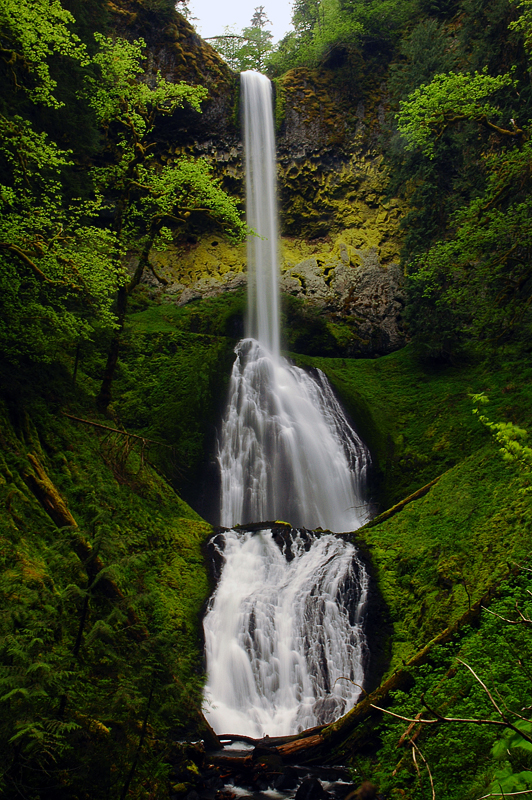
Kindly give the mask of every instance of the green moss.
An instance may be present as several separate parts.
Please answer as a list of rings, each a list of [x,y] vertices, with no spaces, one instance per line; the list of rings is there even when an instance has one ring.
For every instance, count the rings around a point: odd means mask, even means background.
[[[520,356],[502,355],[498,363],[475,362],[458,365],[433,365],[420,363],[410,346],[399,351],[377,359],[325,359],[294,356],[296,362],[319,367],[326,373],[340,395],[372,452],[380,478],[375,497],[383,510],[410,494],[471,454],[489,440],[489,436],[473,415],[470,395],[484,390],[490,398],[489,414],[495,419],[504,418],[526,427],[532,408],[532,369]],[[519,386],[514,385],[516,368],[522,377]]]
[[[13,780],[23,782],[30,797],[36,790],[57,792],[58,781],[65,796],[97,798],[120,793],[139,742],[140,721],[150,703],[150,739],[138,764],[133,785],[144,796],[167,797],[169,766],[164,767],[167,731],[200,730],[198,712],[202,688],[200,612],[210,589],[201,548],[211,529],[147,463],[139,442],[131,449],[125,436],[64,417],[62,410],[84,419],[94,419],[89,399],[73,389],[69,377],[56,368],[46,371],[29,368],[2,373],[3,396],[0,402],[0,567],[0,651],[3,677],[12,692],[3,698],[0,731],[0,759],[7,769],[17,757],[11,737],[18,731],[26,755]],[[27,477],[34,469],[26,454],[33,453],[62,497],[77,522],[78,530],[58,529],[34,494]],[[88,541],[106,569],[96,580],[90,562],[75,555],[78,536]],[[111,580],[123,596],[120,600],[107,592],[103,578]],[[113,428],[117,424],[104,419],[98,422]]]
[[[272,82],[275,88],[275,109],[274,113],[275,119],[275,128],[278,133],[284,121],[286,112],[286,91],[283,82],[278,79],[274,78]]]
[[[371,554],[380,590],[388,606],[393,627],[393,653],[391,670],[410,658],[438,633],[461,617],[488,589],[508,574],[510,562],[518,562],[529,554],[532,543],[532,494],[522,491],[522,480],[517,470],[504,462],[491,443],[446,472],[428,494],[407,506],[392,518],[360,533]]]

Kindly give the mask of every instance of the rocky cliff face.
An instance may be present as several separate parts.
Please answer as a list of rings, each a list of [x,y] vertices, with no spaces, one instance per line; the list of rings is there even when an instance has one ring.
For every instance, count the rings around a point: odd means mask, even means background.
[[[338,353],[349,355],[383,354],[402,346],[406,340],[400,319],[403,302],[402,275],[398,266],[400,243],[399,223],[405,208],[400,200],[386,195],[387,178],[378,144],[386,112],[385,85],[377,85],[370,94],[356,76],[346,89],[332,64],[319,70],[295,69],[274,82],[275,90],[282,241],[281,252],[282,291],[302,300],[323,316],[336,342]],[[159,70],[170,80],[205,84],[210,92],[202,114],[182,110],[159,130],[163,163],[185,153],[210,159],[226,190],[243,197],[242,143],[240,133],[238,79],[208,43],[201,39],[187,21],[174,12],[164,20],[147,9],[146,2],[122,0],[115,10],[116,26],[131,37],[144,36],[149,48],[149,75]],[[153,258],[157,270],[169,283],[164,288],[152,274],[146,278],[151,290],[166,302],[184,304],[191,300],[241,288],[246,282],[245,246],[232,247],[212,229],[190,231],[186,241]]]

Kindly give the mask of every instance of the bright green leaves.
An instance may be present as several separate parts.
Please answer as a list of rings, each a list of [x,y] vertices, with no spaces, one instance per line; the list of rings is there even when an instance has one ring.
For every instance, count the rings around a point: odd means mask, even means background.
[[[525,47],[529,50],[532,50],[532,0],[517,0],[516,5],[521,11],[521,14],[518,19],[510,23],[509,28],[513,30],[517,30],[523,34]]]
[[[463,73],[437,74],[429,84],[423,85],[410,94],[407,100],[401,102],[397,119],[399,131],[406,138],[406,148],[412,150],[418,148],[429,158],[433,158],[435,143],[449,126],[455,123],[467,120],[486,122],[503,134],[515,135],[516,128],[511,129],[501,128],[489,122],[488,117],[497,117],[499,113],[497,107],[488,98],[502,90],[516,85],[511,75],[488,76],[485,72]]]
[[[83,99],[107,135],[105,165],[89,170],[87,198],[72,197],[65,189],[76,166],[73,152],[59,146],[31,121],[17,114],[0,116],[0,211],[0,292],[2,299],[0,319],[0,346],[8,358],[15,361],[25,358],[46,361],[56,357],[58,348],[93,337],[95,330],[116,328],[118,315],[112,309],[116,293],[126,282],[126,272],[121,260],[126,248],[143,253],[146,262],[151,245],[168,241],[185,226],[191,213],[207,214],[221,224],[231,238],[241,239],[246,231],[236,204],[221,188],[206,163],[183,159],[163,166],[156,157],[158,121],[186,105],[198,112],[208,92],[204,87],[169,83],[159,74],[145,73],[145,43],[95,34],[99,48],[93,59],[89,59],[84,45],[68,30],[74,18],[57,2],[0,0],[0,19],[4,29],[0,43],[11,59],[14,77],[34,103],[56,108],[61,105],[53,93],[56,85],[50,74],[50,60],[67,57],[92,70],[86,70]],[[105,227],[100,222],[104,196],[113,216],[113,225]]]
[[[14,81],[18,88],[22,86],[34,102],[57,108],[62,105],[53,94],[57,84],[51,76],[49,66],[49,58],[54,55],[69,57],[84,65],[88,64],[89,59],[84,45],[69,27],[74,21],[72,15],[62,7],[58,0],[0,0],[0,43],[3,57],[10,64]]]
[[[495,439],[501,446],[500,451],[505,461],[517,463],[528,474],[532,469],[532,448],[521,442],[528,438],[528,432],[511,422],[493,422],[485,415],[481,413],[480,406],[487,404],[490,399],[483,393],[472,395],[472,399],[475,406],[473,412],[482,424],[486,426]]]
[[[143,194],[135,210],[131,211],[132,217],[139,217],[138,223],[148,215],[154,219],[167,220],[169,224],[183,225],[193,212],[206,214],[212,217],[223,226],[229,238],[238,242],[245,236],[247,229],[234,200],[224,191],[213,177],[211,167],[206,160],[182,157],[158,170],[151,169],[145,165],[139,165],[137,187],[143,189]],[[170,229],[166,228],[166,237]]]
[[[530,255],[532,251],[532,197],[530,193],[530,160],[532,156],[532,142],[526,141],[519,147],[503,150],[483,159],[482,167],[487,172],[485,190],[457,212],[451,220],[453,228],[447,240],[435,242],[428,251],[414,260],[409,267],[409,283],[412,297],[416,304],[416,314],[411,316],[414,330],[421,335],[426,345],[436,339],[450,352],[466,338],[495,343],[503,337],[513,336],[527,318],[531,285]],[[430,309],[425,321],[421,310]]]
[[[119,202],[124,219],[116,221],[115,228],[121,235],[127,233],[131,245],[138,243],[144,233],[153,234],[153,224],[159,227],[164,219],[174,227],[183,225],[192,211],[199,211],[215,218],[233,238],[240,239],[245,235],[245,228],[235,203],[220,187],[214,179],[206,162],[183,158],[162,166],[154,161],[152,135],[158,118],[187,105],[199,112],[208,92],[204,87],[168,83],[158,72],[151,81],[138,78],[144,72],[141,62],[145,45],[142,40],[131,43],[121,39],[113,40],[97,35],[100,49],[94,60],[101,69],[101,77],[92,87],[91,102],[96,111],[101,124],[106,127],[118,124],[119,130],[115,140],[108,143],[114,148],[115,163],[94,173],[103,191],[115,190],[121,194]],[[169,229],[166,223],[166,237]]]
[[[143,75],[144,69],[143,65],[145,42],[141,39],[132,43],[120,38],[114,40],[99,34],[94,34],[99,46],[99,51],[94,57],[94,63],[100,68],[100,75],[97,80],[92,81],[90,87],[90,102],[96,112],[99,122],[105,127],[113,121],[117,121],[130,130],[140,139],[152,129],[158,114],[170,114],[187,104],[197,111],[201,110],[201,103],[209,94],[203,86],[192,86],[182,82],[177,84],[169,83],[158,73],[151,79]]]
[[[115,322],[111,309],[111,297],[123,280],[124,273],[111,268],[110,255],[115,246],[113,233],[88,224],[87,220],[96,217],[100,206],[99,198],[90,201],[78,199],[65,200],[61,180],[63,170],[71,165],[71,153],[61,149],[43,133],[36,132],[29,121],[16,116],[9,119],[0,116],[0,153],[8,167],[5,174],[10,184],[0,188],[0,288],[2,296],[2,313],[0,317],[0,346],[8,357],[15,360],[25,357],[46,361],[53,357],[59,344],[82,338],[90,338],[93,330],[90,320],[97,320],[99,325],[113,326]]]
[[[492,749],[492,755],[496,759],[507,763],[495,770],[493,782],[489,788],[494,798],[502,798],[513,793],[524,792],[532,786],[532,771],[528,769],[523,769],[517,772],[513,769],[512,764],[508,762],[508,757],[514,757],[516,750],[525,751],[524,755],[529,757],[532,752],[532,744],[516,732],[512,730],[507,730],[501,739],[495,743]],[[514,726],[529,736],[532,732],[532,723],[527,720],[517,720]]]

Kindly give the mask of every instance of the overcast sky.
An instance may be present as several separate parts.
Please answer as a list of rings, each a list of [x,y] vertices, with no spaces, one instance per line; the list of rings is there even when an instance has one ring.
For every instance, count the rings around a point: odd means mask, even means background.
[[[255,7],[263,5],[266,13],[272,24],[268,26],[274,37],[275,42],[282,38],[291,26],[291,20],[292,6],[289,0],[190,0],[189,7],[193,17],[198,17],[190,20],[200,35],[204,38],[215,36],[223,33],[224,27],[235,25],[237,31],[249,26]]]

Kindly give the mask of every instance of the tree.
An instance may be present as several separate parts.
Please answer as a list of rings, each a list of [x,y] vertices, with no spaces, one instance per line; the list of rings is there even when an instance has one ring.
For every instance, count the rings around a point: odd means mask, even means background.
[[[528,318],[532,280],[530,265],[532,250],[530,159],[530,127],[518,125],[519,95],[515,92],[516,111],[502,113],[503,92],[516,89],[516,80],[508,73],[492,77],[485,72],[437,74],[430,83],[420,86],[401,103],[397,119],[399,131],[406,139],[406,149],[420,151],[427,160],[435,159],[442,147],[442,140],[446,132],[466,124],[480,126],[488,131],[487,150],[479,159],[484,178],[484,188],[451,216],[451,231],[412,261],[408,268],[410,302],[407,312],[412,331],[419,344],[433,354],[448,357],[466,342],[478,341],[495,343],[518,334]]]
[[[50,58],[57,55],[73,59],[86,66],[90,61],[85,47],[78,37],[70,29],[74,21],[73,16],[61,6],[59,0],[2,0],[0,7],[0,54],[13,87],[27,95],[33,102],[57,108],[61,105],[54,93],[57,83],[50,74]]]
[[[86,66],[89,60],[85,47],[69,29],[74,19],[57,1],[13,2],[6,0],[0,8],[2,58],[13,90],[5,93],[0,122],[1,213],[0,226],[0,344],[7,358],[17,361],[22,358],[47,361],[55,357],[58,347],[91,336],[95,326],[113,326],[115,318],[111,311],[112,297],[123,280],[123,271],[111,269],[109,252],[114,246],[114,234],[90,223],[101,205],[98,194],[90,200],[67,196],[63,179],[73,165],[71,152],[58,147],[45,133],[37,130],[35,123],[13,111],[17,105],[24,109],[31,102],[34,111],[40,107],[57,110],[62,104],[55,94],[57,84],[50,72],[50,63],[56,55],[74,64]]]
[[[214,46],[217,51],[224,59],[232,70],[236,72],[241,71],[240,50],[244,41],[243,34],[237,34],[234,26],[225,26],[223,35],[209,38],[214,42]]]
[[[511,118],[511,128],[503,127],[491,120],[501,115],[499,109],[488,98],[508,87],[515,87],[515,81],[510,74],[504,74],[493,77],[485,73],[466,73],[453,72],[446,74],[437,74],[430,83],[421,86],[400,103],[400,110],[397,116],[398,128],[405,138],[407,150],[418,148],[431,159],[434,155],[434,145],[449,126],[469,120],[481,123],[502,136],[519,137],[524,133]]]
[[[264,6],[255,7],[250,26],[243,29],[241,35],[235,34],[232,29],[226,28],[223,36],[213,38],[216,48],[235,71],[255,70],[260,72],[264,69],[266,56],[272,51],[273,47],[272,43],[273,37],[270,31],[266,29],[266,25],[271,21],[267,18]]]
[[[94,179],[101,192],[113,198],[113,231],[117,239],[115,258],[117,274],[121,271],[121,257],[125,250],[138,256],[137,266],[131,279],[119,288],[116,306],[118,329],[110,348],[98,402],[100,408],[105,409],[111,400],[111,387],[118,358],[121,331],[124,325],[128,296],[139,283],[146,267],[150,265],[150,252],[160,239],[171,240],[173,232],[182,229],[192,214],[207,214],[220,224],[230,237],[240,240],[245,234],[246,228],[234,201],[222,189],[212,176],[207,162],[183,157],[161,167],[155,159],[157,142],[154,133],[158,120],[187,105],[198,111],[208,92],[204,87],[169,83],[158,73],[153,81],[147,81],[143,74],[142,60],[145,43],[141,40],[131,43],[121,39],[113,40],[97,34],[100,50],[93,59],[100,71],[99,77],[89,83],[90,101],[106,134],[107,150],[111,163],[93,170]]]

